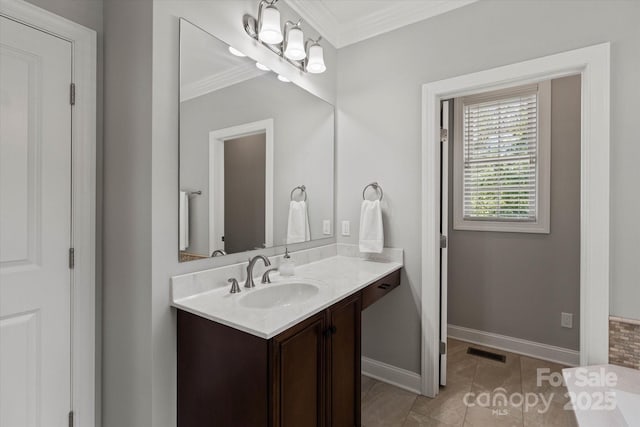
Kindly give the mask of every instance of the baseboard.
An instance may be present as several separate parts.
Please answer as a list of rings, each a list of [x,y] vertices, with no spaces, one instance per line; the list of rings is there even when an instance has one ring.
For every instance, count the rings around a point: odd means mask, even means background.
[[[421,376],[413,372],[365,357],[362,357],[362,364],[361,368],[362,374],[383,382],[387,383],[406,390],[416,394],[421,394]]]
[[[521,339],[477,330],[449,324],[448,327],[448,336],[455,339],[520,354],[569,366],[579,366],[580,356],[578,351]]]

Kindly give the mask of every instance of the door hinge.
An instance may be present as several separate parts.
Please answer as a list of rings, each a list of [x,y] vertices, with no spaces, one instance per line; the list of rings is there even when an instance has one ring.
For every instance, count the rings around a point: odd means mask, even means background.
[[[75,105],[76,101],[76,88],[75,83],[71,83],[70,86],[70,103],[72,106]]]
[[[441,142],[444,142],[448,140],[448,129],[445,129],[441,128],[440,131],[440,138]]]
[[[444,342],[440,342],[439,347],[439,351],[441,355],[447,354],[446,353],[446,343]]]
[[[70,411],[68,417],[68,425],[69,427],[73,427],[74,425],[74,412],[72,411]]]
[[[75,265],[75,252],[74,248],[69,248],[69,269],[73,269]]]
[[[447,248],[448,241],[447,236],[441,234],[440,237],[440,248],[442,249]]]

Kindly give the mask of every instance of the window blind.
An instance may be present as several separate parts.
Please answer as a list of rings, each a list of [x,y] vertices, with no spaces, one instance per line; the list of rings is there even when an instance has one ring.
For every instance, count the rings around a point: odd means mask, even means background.
[[[463,218],[469,220],[509,221],[530,222],[536,221],[537,211],[537,195],[538,117],[538,96],[535,92],[463,106]]]

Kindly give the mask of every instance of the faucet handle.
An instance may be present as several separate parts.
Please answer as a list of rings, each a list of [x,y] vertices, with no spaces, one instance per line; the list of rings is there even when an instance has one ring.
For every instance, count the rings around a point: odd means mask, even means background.
[[[241,292],[238,281],[234,278],[230,278],[229,280],[228,278],[228,282],[233,284],[232,285],[230,291],[232,294]]]
[[[262,284],[271,283],[270,277],[269,275],[271,272],[278,271],[278,268],[272,268],[267,270],[263,273],[261,282]]]

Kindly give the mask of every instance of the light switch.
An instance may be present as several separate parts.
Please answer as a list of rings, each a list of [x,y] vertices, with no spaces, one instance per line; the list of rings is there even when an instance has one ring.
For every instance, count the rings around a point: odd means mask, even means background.
[[[331,235],[331,221],[329,220],[323,220],[323,234],[326,235]]]
[[[350,221],[346,220],[344,221],[342,221],[342,236],[350,236]]]
[[[572,328],[573,326],[573,315],[572,313],[568,313],[562,312],[561,315],[561,326],[565,328]]]

